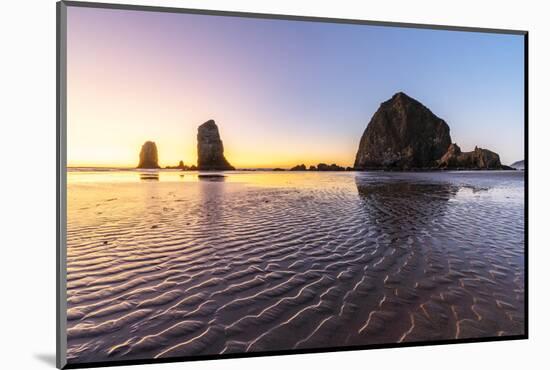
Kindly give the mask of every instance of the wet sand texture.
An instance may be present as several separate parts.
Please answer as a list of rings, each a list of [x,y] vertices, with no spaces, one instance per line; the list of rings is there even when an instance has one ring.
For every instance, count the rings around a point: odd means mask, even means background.
[[[492,173],[380,174],[284,174],[283,181],[231,182],[237,174],[227,176],[225,181],[204,181],[166,182],[150,174],[135,182],[89,182],[68,184],[68,363],[135,359],[404,342],[524,334],[524,236],[523,173]],[[248,174],[246,178],[280,175]]]

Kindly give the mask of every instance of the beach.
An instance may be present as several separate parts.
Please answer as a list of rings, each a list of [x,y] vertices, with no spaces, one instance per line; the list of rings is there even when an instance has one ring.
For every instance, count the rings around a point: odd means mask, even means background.
[[[194,171],[74,170],[68,170],[67,249],[67,357],[69,364],[88,362],[317,348],[519,335],[524,334],[524,173],[520,171],[360,172],[311,172],[231,171],[205,177]]]

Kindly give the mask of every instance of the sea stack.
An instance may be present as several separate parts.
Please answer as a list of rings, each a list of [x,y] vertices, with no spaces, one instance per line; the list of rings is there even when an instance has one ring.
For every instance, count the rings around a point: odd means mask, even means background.
[[[525,168],[524,160],[519,160],[521,161],[517,161],[510,165],[510,167],[515,169],[518,170],[524,170]]]
[[[142,145],[139,157],[140,157],[139,162],[137,168],[144,169],[157,169],[161,167],[158,164],[158,153],[156,143],[151,141],[147,141]]]
[[[398,92],[390,99],[382,103],[370,121],[361,138],[355,161],[354,168],[358,170],[381,170],[385,169],[401,170],[433,168],[437,167],[438,161],[446,152],[451,144],[450,129],[446,122],[434,114],[421,103],[402,92]]]
[[[224,156],[224,150],[222,140],[221,140],[218,128],[214,120],[210,120],[199,126],[197,135],[198,147],[198,170],[234,170],[235,168],[231,166]]]
[[[503,169],[498,154],[486,149],[475,147],[474,151],[468,152],[462,152],[459,146],[453,143],[449,147],[447,151],[438,162],[440,168],[447,169]]]

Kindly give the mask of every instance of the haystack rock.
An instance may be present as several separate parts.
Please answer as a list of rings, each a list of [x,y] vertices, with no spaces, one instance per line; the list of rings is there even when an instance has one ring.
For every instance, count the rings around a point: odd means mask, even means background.
[[[462,152],[459,146],[453,143],[449,147],[447,151],[439,161],[439,167],[445,169],[503,169],[500,159],[498,154],[486,149],[475,147],[474,151],[468,152]]]
[[[439,159],[444,155],[451,144],[450,129],[446,122],[434,114],[421,103],[400,91],[389,100],[382,103],[370,121],[361,138],[355,161],[354,168],[359,170],[372,169],[391,169],[400,170],[433,168],[437,166]]]
[[[157,147],[155,143],[156,142],[148,141],[143,144],[139,155],[140,159],[137,168],[146,169],[157,169],[161,167],[158,164],[158,154]]]
[[[214,120],[210,120],[199,126],[197,138],[198,144],[198,170],[234,170],[235,168],[231,166],[224,156],[224,150],[222,141],[219,134],[218,128]]]

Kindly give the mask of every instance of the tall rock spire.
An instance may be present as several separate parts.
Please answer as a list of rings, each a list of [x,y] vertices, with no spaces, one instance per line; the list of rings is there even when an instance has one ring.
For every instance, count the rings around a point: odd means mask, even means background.
[[[235,168],[231,166],[224,156],[224,152],[223,143],[220,137],[218,128],[214,120],[210,120],[199,126],[197,135],[198,147],[198,170],[234,170]]]
[[[156,143],[151,141],[146,141],[142,146],[139,157],[139,163],[137,168],[146,169],[155,169],[160,168],[158,161],[158,153]]]

